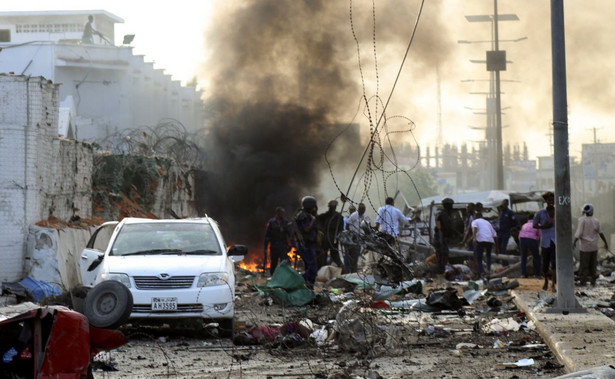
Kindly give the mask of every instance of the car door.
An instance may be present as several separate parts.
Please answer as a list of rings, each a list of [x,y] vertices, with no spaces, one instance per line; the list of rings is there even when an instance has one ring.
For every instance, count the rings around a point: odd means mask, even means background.
[[[102,261],[114,231],[118,223],[117,221],[105,222],[95,230],[87,244],[85,249],[81,253],[79,266],[82,285],[86,287],[92,287],[96,284],[96,280],[98,276]]]

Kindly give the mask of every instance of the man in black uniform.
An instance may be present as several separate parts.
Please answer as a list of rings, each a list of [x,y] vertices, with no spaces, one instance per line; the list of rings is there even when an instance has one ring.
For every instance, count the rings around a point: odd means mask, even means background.
[[[270,273],[273,274],[279,262],[283,260],[288,260],[287,254],[289,250],[289,237],[288,220],[284,217],[285,209],[279,206],[275,210],[275,216],[268,221],[265,233],[264,244],[264,252],[265,260],[264,264],[266,264],[267,250],[269,245],[270,267]]]
[[[302,207],[294,218],[294,227],[293,242],[297,248],[297,252],[304,263],[305,269],[303,276],[309,289],[313,289],[317,274],[316,253],[315,247],[317,236],[317,223],[316,219],[317,211],[317,202],[315,198],[311,196],[306,196],[301,199]]]
[[[454,201],[449,198],[444,198],[442,202],[443,209],[439,211],[436,217],[435,237],[436,241],[435,242],[437,262],[437,273],[441,274],[445,272],[445,267],[448,263],[449,249],[448,244],[453,231],[452,226],[451,217]]]
[[[342,215],[335,210],[338,204],[337,200],[331,200],[328,204],[328,211],[322,214],[318,215],[318,223],[323,232],[322,251],[317,256],[317,265],[319,269],[327,264],[327,257],[330,253],[331,261],[341,268],[343,267],[340,256],[338,246],[337,236],[343,229],[344,223]]]

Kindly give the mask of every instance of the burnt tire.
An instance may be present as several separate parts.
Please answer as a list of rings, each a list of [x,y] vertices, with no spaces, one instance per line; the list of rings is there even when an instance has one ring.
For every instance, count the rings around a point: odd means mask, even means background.
[[[132,311],[133,302],[133,298],[129,289],[118,281],[110,280],[100,283],[91,289],[87,294],[85,299],[84,314],[89,320],[90,325],[100,328],[115,329],[127,321]]]

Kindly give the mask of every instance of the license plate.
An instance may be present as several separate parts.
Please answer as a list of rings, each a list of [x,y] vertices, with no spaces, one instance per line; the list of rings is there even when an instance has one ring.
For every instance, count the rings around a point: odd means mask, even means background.
[[[152,302],[151,306],[153,311],[177,311],[177,297],[166,297],[158,298],[154,297],[156,298],[152,298]]]

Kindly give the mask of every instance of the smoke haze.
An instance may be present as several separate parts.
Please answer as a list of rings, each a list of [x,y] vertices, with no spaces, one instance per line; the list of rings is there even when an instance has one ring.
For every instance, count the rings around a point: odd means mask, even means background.
[[[334,158],[332,169],[343,191],[369,137],[370,120],[375,124],[391,91],[409,41],[421,2],[384,0],[373,2],[300,0],[254,0],[250,1],[215,2],[206,36],[207,61],[200,72],[207,99],[207,138],[210,144],[210,165],[208,213],[225,223],[234,242],[247,242],[253,245],[262,240],[264,224],[278,204],[284,206],[290,217],[298,207],[300,198],[308,194],[317,195],[321,211],[329,199],[340,196],[323,159],[327,145],[351,122],[356,123],[334,141],[331,153]],[[455,144],[484,138],[484,132],[469,130],[468,125],[485,125],[484,116],[475,115],[463,107],[485,108],[485,97],[468,93],[488,91],[488,75],[483,64],[469,63],[470,59],[485,60],[485,50],[490,50],[491,31],[489,23],[469,23],[464,15],[493,14],[493,0],[432,0],[426,2],[413,43],[387,110],[387,119],[400,114],[417,124],[413,134],[422,146],[434,144],[439,130],[438,119],[442,120],[443,141]],[[527,140],[531,157],[549,154],[549,133],[552,116],[550,26],[550,3],[531,0],[499,0],[499,14],[518,14],[519,21],[499,22],[500,49],[507,50],[508,68],[502,75],[502,107],[508,108],[503,116],[503,143],[520,144]],[[607,126],[612,119],[609,76],[611,21],[615,3],[596,0],[566,2],[567,60],[571,143],[585,139],[591,126]],[[458,44],[457,40],[484,41],[488,43]],[[369,100],[369,108],[360,105],[363,95]],[[408,134],[401,134],[393,138],[412,140]],[[528,38],[518,42],[504,42],[522,37]]]

